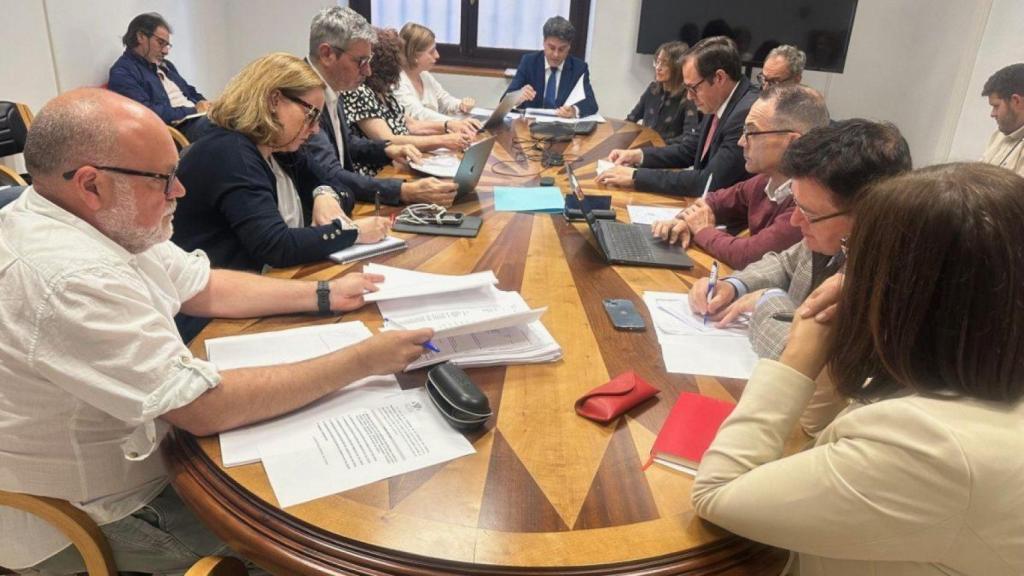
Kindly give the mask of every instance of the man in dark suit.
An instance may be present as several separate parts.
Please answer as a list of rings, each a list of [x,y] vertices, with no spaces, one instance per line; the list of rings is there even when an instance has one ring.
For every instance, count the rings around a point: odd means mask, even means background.
[[[587,116],[597,113],[598,107],[590,82],[588,65],[580,58],[568,54],[575,35],[574,26],[562,16],[554,16],[546,21],[543,27],[543,50],[526,54],[522,57],[515,76],[506,90],[506,94],[521,89],[520,103],[532,108],[555,109],[558,116],[569,118]],[[585,98],[572,105],[566,105],[566,100],[582,76]]]
[[[412,145],[390,144],[386,141],[361,138],[351,134],[338,92],[356,89],[371,72],[371,44],[376,41],[376,34],[364,18],[350,9],[335,6],[321,10],[312,21],[310,32],[310,48],[307,60],[326,83],[324,113],[320,115],[320,131],[312,136],[298,153],[310,155],[314,164],[318,165],[343,207],[347,204],[339,196],[352,192],[359,201],[372,202],[379,191],[382,202],[390,204],[432,203],[450,207],[457,190],[454,182],[428,178],[411,181],[371,178],[352,171],[354,157],[366,163],[385,164],[394,161],[419,161],[420,152]],[[329,193],[326,187],[313,192]]]
[[[142,104],[153,111],[167,124],[175,126],[190,140],[194,140],[200,135],[203,125],[194,115],[208,111],[210,104],[194,87],[184,80],[172,63],[165,59],[172,45],[170,26],[159,13],[143,13],[132,19],[122,40],[126,50],[109,69],[108,84],[109,89]]]
[[[617,166],[606,171],[597,178],[597,183],[634,187],[640,190],[687,196],[700,196],[710,177],[716,188],[727,187],[752,176],[745,171],[743,152],[739,145],[746,116],[760,93],[742,74],[740,57],[734,43],[724,36],[702,39],[685,54],[682,65],[683,78],[688,96],[704,115],[699,131],[683,138],[679,143],[668,146],[626,150],[614,150],[609,157]],[[667,170],[667,168],[690,168],[694,169],[682,171]]]

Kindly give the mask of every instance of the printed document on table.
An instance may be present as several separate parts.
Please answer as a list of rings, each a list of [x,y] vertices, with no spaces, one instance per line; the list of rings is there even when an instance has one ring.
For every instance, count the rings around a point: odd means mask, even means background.
[[[693,313],[690,306],[688,293],[678,293],[646,291],[643,296],[644,301],[650,311],[659,339],[664,336],[679,335],[703,335],[715,337],[723,336],[732,337],[748,338],[749,330],[746,316],[742,316],[727,327],[719,329],[710,318],[705,325],[703,316]]]
[[[404,329],[411,330],[430,327],[434,329],[434,338],[442,338],[500,329],[536,321],[547,311],[547,307],[536,309],[518,310],[512,307],[498,305],[487,309],[453,309],[445,311],[430,312],[398,318],[386,317],[385,329]],[[392,324],[398,322],[398,327]]]
[[[220,370],[291,363],[318,357],[358,342],[371,336],[369,329],[361,322],[346,322],[334,324],[311,326],[278,331],[224,337],[207,340],[205,344],[207,358]]]
[[[492,271],[480,272],[462,276],[427,273],[397,268],[372,263],[365,265],[362,272],[380,274],[385,277],[385,281],[377,285],[380,290],[363,295],[366,302],[374,302],[393,299],[432,295],[472,289],[497,284],[497,280]]]
[[[361,405],[375,398],[386,397],[401,393],[401,389],[396,378],[392,375],[365,378],[353,383],[298,410],[271,420],[258,423],[220,434],[220,443],[223,463],[226,468],[260,461],[260,446],[283,436],[287,436],[308,428],[310,424],[351,410],[353,406]]]
[[[717,338],[704,335],[676,335],[667,337],[660,342],[667,372],[674,373],[743,379],[749,379],[759,358],[753,351],[747,338]]]
[[[483,366],[546,362],[557,361],[562,355],[560,347],[541,322],[537,321],[529,324],[519,325],[501,329],[458,336],[432,339],[439,352],[427,351],[404,369],[408,371],[446,361],[462,366]]]
[[[651,314],[667,371],[671,373],[692,374],[743,379],[749,378],[758,359],[749,342],[748,329],[742,322],[723,329],[717,328],[710,323],[704,326],[702,317],[691,313],[687,293],[644,292],[643,298]]]
[[[206,342],[207,358],[221,370],[289,363],[315,358],[359,342],[371,336],[369,329],[360,321],[305,327],[286,330],[211,339]],[[368,378],[358,381],[299,410],[273,419],[220,434],[222,459],[225,466],[241,465],[259,461],[258,444],[281,434],[314,418],[320,418],[356,401],[361,395],[392,394],[400,391],[397,380],[391,375]]]
[[[377,397],[362,403],[353,410],[314,422],[302,430],[282,436],[260,446],[261,459],[280,506],[288,507],[474,453],[474,449],[464,436],[449,426],[421,387],[386,397]]]
[[[628,205],[627,210],[630,218],[630,222],[636,224],[646,224],[650,225],[659,220],[671,220],[680,212],[681,208],[674,208],[645,205]]]

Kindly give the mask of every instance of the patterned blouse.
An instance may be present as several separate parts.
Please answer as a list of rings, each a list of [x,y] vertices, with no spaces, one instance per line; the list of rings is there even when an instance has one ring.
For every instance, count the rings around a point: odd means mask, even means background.
[[[369,138],[360,128],[357,123],[363,120],[378,118],[384,120],[395,135],[405,135],[410,133],[405,118],[405,111],[391,92],[382,98],[364,85],[360,85],[356,90],[348,91],[341,93],[341,97],[351,132],[358,137]],[[357,172],[369,176],[374,176],[386,165],[362,164],[354,160],[353,167]]]

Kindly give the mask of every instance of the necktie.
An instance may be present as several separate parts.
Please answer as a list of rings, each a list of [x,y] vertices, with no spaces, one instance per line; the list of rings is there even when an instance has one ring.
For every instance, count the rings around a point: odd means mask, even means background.
[[[556,108],[556,87],[558,68],[554,66],[550,67],[550,73],[545,88],[543,106],[545,108]]]
[[[715,135],[717,128],[719,120],[718,115],[714,115],[706,138],[701,156],[701,161],[703,161],[707,155],[712,141]]]

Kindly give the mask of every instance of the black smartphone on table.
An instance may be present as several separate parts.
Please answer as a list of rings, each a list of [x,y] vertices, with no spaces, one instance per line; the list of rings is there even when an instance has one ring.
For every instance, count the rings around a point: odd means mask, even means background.
[[[646,327],[643,317],[640,315],[632,301],[624,299],[604,299],[603,302],[605,309],[611,320],[613,325],[617,330],[632,331],[643,331]]]

